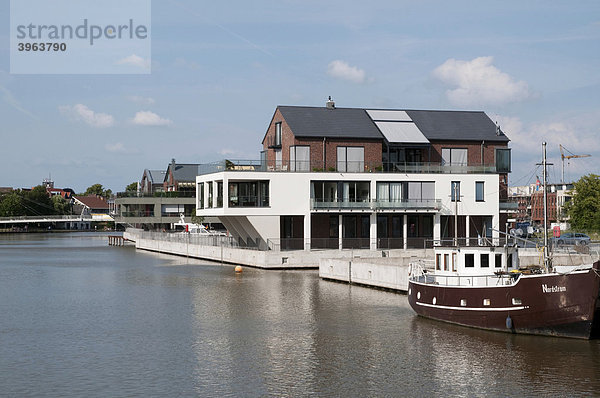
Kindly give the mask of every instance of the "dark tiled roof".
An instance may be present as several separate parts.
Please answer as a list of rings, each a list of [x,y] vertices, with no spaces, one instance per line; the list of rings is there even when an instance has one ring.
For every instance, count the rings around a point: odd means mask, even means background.
[[[383,139],[382,135],[377,128],[364,109],[352,108],[342,108],[328,109],[324,107],[280,106],[278,108],[296,137],[317,137],[375,139]]]
[[[325,107],[279,106],[278,108],[296,137],[315,137],[371,139],[384,139],[383,135],[369,116],[365,109],[359,108],[341,108],[329,109]],[[493,121],[482,111],[447,111],[425,110],[404,110],[410,117],[418,128],[428,140],[455,141],[481,141],[506,142],[510,141],[504,133],[496,134],[496,127]],[[396,109],[381,109],[392,111],[404,111]]]
[[[154,184],[162,184],[164,181],[166,175],[166,171],[162,170],[149,170],[148,168],[147,173],[148,179]]]
[[[508,142],[509,140],[504,133],[496,134],[496,126],[492,120],[483,112],[479,111],[442,111],[420,110],[406,110],[406,112],[428,140],[431,140],[488,141],[501,142]]]
[[[195,182],[198,174],[200,164],[182,164],[176,163],[173,173],[174,180],[178,182]],[[163,180],[167,178],[167,174],[165,172],[165,176]],[[169,168],[173,167],[170,163]]]

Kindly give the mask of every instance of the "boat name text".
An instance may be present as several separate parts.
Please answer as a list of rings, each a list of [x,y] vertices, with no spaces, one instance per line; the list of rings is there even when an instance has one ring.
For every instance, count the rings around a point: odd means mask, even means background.
[[[552,286],[548,287],[546,284],[542,284],[542,291],[545,293],[565,292],[566,292],[567,288],[564,286]]]

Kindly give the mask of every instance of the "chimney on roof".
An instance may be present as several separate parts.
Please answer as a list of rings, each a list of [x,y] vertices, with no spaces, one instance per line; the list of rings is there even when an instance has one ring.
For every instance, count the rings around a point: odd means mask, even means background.
[[[329,109],[335,109],[335,103],[332,99],[330,95],[326,104],[326,108]]]
[[[171,164],[173,167],[174,168],[176,164],[175,158],[172,158],[171,163]]]
[[[496,122],[496,135],[499,136],[501,135],[501,132],[500,127],[497,121]]]

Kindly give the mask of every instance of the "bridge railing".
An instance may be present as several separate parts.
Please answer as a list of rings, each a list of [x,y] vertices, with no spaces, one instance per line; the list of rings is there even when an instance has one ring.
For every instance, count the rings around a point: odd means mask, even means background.
[[[0,217],[0,222],[4,222],[19,221],[23,222],[26,221],[35,221],[39,220],[46,221],[69,221],[88,220],[92,220],[92,215],[47,215],[43,216],[42,215],[38,216],[24,216],[4,217]]]

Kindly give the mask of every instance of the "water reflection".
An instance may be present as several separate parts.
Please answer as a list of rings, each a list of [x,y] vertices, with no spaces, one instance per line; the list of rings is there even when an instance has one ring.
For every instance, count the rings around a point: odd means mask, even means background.
[[[511,335],[464,328],[416,317],[403,295],[320,280],[314,271],[264,271],[247,268],[238,276],[231,266],[178,257],[136,251],[130,247],[108,247],[101,237],[82,234],[0,236],[0,391],[7,396],[289,396],[414,396],[435,395],[468,396],[595,395],[599,388],[600,342]]]

